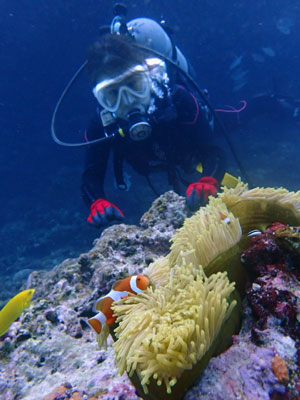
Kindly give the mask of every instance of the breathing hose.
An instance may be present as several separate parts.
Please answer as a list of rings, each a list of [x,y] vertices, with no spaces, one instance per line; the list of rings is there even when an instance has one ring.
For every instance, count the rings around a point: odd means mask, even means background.
[[[152,54],[160,58],[169,63],[179,70],[187,79],[191,83],[198,93],[213,115],[221,130],[221,132],[240,170],[243,177],[248,183],[249,187],[254,187],[254,186],[239,158],[233,144],[228,135],[223,123],[208,100],[206,96],[198,85],[190,75],[181,68],[175,62],[154,49],[151,49],[137,43],[132,43],[134,47]],[[87,66],[88,61],[86,60],[77,70],[63,91],[57,102],[52,116],[51,125],[51,136],[56,143],[63,146],[74,147],[78,147],[111,140],[117,135],[115,133],[104,137],[87,142],[75,143],[70,143],[62,141],[57,137],[55,130],[56,115],[60,106],[69,90],[80,74]]]

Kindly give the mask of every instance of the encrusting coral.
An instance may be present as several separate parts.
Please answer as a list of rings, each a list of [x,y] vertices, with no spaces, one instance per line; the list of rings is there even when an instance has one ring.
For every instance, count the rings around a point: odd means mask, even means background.
[[[161,257],[143,271],[150,279],[153,285],[144,292],[113,304],[113,309],[117,317],[117,325],[110,328],[115,341],[116,360],[120,373],[127,371],[139,393],[144,399],[159,399],[168,395],[168,399],[181,399],[186,390],[206,366],[210,358],[228,346],[232,335],[238,329],[241,310],[238,292],[234,289],[235,281],[239,292],[243,295],[246,279],[246,273],[240,262],[241,253],[249,243],[248,232],[253,229],[264,229],[275,221],[296,225],[300,225],[300,192],[292,193],[284,189],[262,188],[249,189],[240,181],[234,189],[226,189],[215,198],[210,198],[209,204],[201,209],[193,216],[185,220],[183,227],[179,229],[172,239],[171,252],[165,257]]]

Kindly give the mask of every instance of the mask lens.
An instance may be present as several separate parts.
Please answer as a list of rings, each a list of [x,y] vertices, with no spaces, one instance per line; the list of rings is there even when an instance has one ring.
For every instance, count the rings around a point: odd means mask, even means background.
[[[144,94],[147,88],[147,78],[145,73],[143,72],[135,72],[135,73],[125,79],[120,83],[120,87],[123,87],[131,90],[133,94],[134,92],[138,95],[140,95]]]
[[[106,107],[114,107],[118,101],[119,91],[119,86],[117,85],[110,85],[105,88],[102,89],[101,94],[101,99],[104,105],[106,105]]]
[[[109,111],[114,112],[119,108],[122,97],[127,100],[126,103],[130,102],[129,99],[132,99],[132,101],[136,98],[141,99],[147,96],[150,90],[149,86],[149,82],[147,74],[143,71],[139,71],[133,70],[134,71],[127,72],[113,79],[107,81],[101,82],[93,89],[94,94],[101,106]]]

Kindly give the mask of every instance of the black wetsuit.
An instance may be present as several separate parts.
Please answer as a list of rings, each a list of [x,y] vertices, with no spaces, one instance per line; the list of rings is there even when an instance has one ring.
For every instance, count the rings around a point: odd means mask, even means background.
[[[116,180],[119,186],[125,185],[123,178],[123,161],[127,161],[137,172],[147,177],[151,172],[159,170],[166,171],[169,183],[177,193],[183,195],[188,184],[195,182],[203,176],[212,176],[220,182],[225,172],[225,157],[222,150],[214,145],[214,133],[209,121],[211,117],[207,109],[197,98],[196,94],[188,90],[182,85],[176,84],[173,89],[172,93],[167,100],[158,100],[157,110],[151,116],[151,123],[152,131],[150,136],[142,141],[134,141],[128,138],[119,136],[110,141],[89,146],[86,154],[85,167],[82,177],[82,192],[84,199],[89,206],[98,198],[106,198],[103,187],[105,174],[110,151],[112,150],[114,155],[114,168]],[[99,115],[91,121],[86,133],[87,140],[104,137],[104,130]],[[202,173],[196,171],[196,167],[201,162],[203,169]]]

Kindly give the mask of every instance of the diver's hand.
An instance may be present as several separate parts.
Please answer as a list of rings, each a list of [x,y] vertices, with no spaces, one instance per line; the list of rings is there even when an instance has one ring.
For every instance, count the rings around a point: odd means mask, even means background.
[[[186,200],[188,208],[193,211],[197,209],[201,205],[206,203],[210,195],[215,196],[217,192],[218,187],[218,183],[216,179],[212,177],[203,177],[197,182],[189,185],[186,191]]]
[[[93,202],[90,208],[90,213],[88,219],[89,223],[97,228],[101,227],[105,225],[109,222],[115,220],[122,220],[124,217],[124,215],[120,209],[113,204],[108,201],[104,199],[98,199]]]

